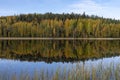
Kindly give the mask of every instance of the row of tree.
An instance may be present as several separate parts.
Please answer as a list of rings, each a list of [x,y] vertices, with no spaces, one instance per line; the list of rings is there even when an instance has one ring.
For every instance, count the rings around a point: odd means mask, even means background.
[[[73,14],[75,13],[67,14],[57,14],[48,13],[44,14],[24,14],[12,16],[0,17],[0,37],[112,37],[112,38],[116,37],[120,37],[120,21],[118,20],[107,19],[96,16],[89,16],[84,13],[82,14]]]

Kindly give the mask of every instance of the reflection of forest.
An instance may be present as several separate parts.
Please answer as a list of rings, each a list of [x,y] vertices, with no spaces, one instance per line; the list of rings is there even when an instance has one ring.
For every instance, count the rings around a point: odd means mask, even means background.
[[[120,41],[86,41],[67,41],[63,40],[59,41],[31,41],[27,40],[29,41],[0,41],[0,56],[1,58],[14,59],[24,60],[31,61],[40,61],[51,62],[56,61],[54,62],[60,61],[65,62],[82,60],[91,59],[95,59],[105,57],[115,56],[120,55]]]

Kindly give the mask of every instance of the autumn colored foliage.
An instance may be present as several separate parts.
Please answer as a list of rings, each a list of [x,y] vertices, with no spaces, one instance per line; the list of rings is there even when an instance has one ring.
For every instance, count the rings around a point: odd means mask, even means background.
[[[36,14],[24,14],[12,16],[0,17],[0,37],[62,37],[62,38],[66,37],[87,38],[109,38],[119,38],[120,36],[120,21],[118,20],[110,19],[106,19],[101,17],[95,16],[89,16],[84,13],[85,14],[73,14],[75,13],[67,14],[56,14],[50,13],[42,14],[38,14],[34,13]]]

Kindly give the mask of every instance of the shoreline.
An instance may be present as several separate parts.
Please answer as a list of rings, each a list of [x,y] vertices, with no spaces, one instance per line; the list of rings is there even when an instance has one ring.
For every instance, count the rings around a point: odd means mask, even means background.
[[[120,38],[47,38],[33,37],[0,37],[0,40],[120,40]]]

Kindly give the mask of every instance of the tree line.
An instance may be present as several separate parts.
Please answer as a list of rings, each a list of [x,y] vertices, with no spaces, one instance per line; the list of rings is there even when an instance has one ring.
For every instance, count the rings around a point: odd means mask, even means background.
[[[11,16],[0,17],[0,37],[74,37],[78,38],[79,37],[83,38],[83,37],[87,38],[92,37],[90,38],[95,38],[99,37],[102,38],[106,38],[110,37],[115,38],[113,37],[119,38],[120,36],[120,21],[118,20],[113,19],[109,19],[92,15],[93,16],[86,15],[85,13],[81,14],[73,14],[75,13],[67,14],[52,14],[54,13],[39,14],[33,13],[35,14],[23,14]]]

